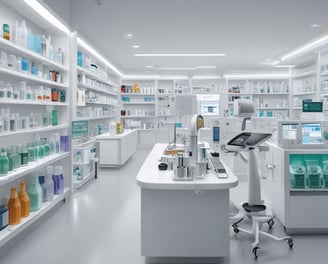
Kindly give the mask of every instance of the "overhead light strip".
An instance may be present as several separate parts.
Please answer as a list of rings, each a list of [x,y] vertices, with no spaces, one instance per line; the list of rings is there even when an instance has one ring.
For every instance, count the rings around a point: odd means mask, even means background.
[[[277,78],[287,78],[289,77],[289,73],[270,73],[266,74],[228,74],[224,75],[224,78],[231,79],[259,79],[264,78],[262,79]]]
[[[212,54],[208,53],[200,54],[180,54],[176,53],[172,54],[166,53],[138,53],[134,55],[137,57],[215,57],[226,56],[226,54]]]
[[[45,19],[57,28],[62,31],[68,34],[70,31],[68,27],[66,26],[58,19],[48,10],[41,4],[36,0],[24,0],[24,2],[30,6],[32,8]]]
[[[272,67],[279,68],[292,68],[296,66],[294,65],[275,65]]]
[[[284,56],[281,57],[281,61],[287,60],[288,59],[294,56],[299,55],[305,52],[310,51],[310,50],[315,48],[328,42],[328,35],[325,36],[314,41],[295,50],[289,53]]]
[[[79,36],[77,39],[78,44],[87,50],[95,56],[102,61],[110,68],[121,77],[124,75],[114,66],[108,61],[100,54],[87,43],[82,39]]]

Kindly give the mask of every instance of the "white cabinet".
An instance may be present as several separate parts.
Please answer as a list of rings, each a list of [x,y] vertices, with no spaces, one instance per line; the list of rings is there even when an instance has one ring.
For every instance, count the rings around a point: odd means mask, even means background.
[[[32,182],[32,176],[45,175],[46,166],[62,166],[65,186],[63,193],[56,195],[53,201],[44,202],[39,210],[22,219],[20,224],[9,226],[0,232],[0,246],[4,245],[48,212],[59,203],[69,197],[72,184],[71,177],[70,132],[71,114],[70,103],[71,97],[69,63],[70,52],[69,47],[69,34],[59,30],[41,17],[23,1],[0,1],[0,24],[10,24],[10,40],[0,38],[0,50],[1,54],[0,69],[0,147],[9,149],[10,156],[16,149],[25,151],[26,146],[29,151],[27,164],[23,164],[4,175],[0,175],[0,197],[3,198],[10,195],[10,189],[14,187],[18,189],[21,181],[25,182],[27,186]]]
[[[113,135],[105,134],[97,136],[96,137],[98,147],[97,148],[99,159],[99,167],[119,167],[125,164],[125,163],[135,152],[138,145],[138,130],[130,130],[126,129],[122,134],[117,135]]]
[[[307,164],[309,160],[317,162],[318,166],[323,168],[328,160],[328,155],[326,151],[318,149],[296,150],[282,149],[274,144],[268,143],[270,151],[265,154],[265,161],[262,168],[263,176],[262,184],[263,192],[270,198],[272,205],[272,210],[289,233],[328,232],[328,188],[327,188],[325,172],[320,176],[312,174],[309,171],[295,173],[291,166],[296,166],[303,167],[308,170]],[[294,181],[294,177],[303,177],[304,180],[303,185]]]

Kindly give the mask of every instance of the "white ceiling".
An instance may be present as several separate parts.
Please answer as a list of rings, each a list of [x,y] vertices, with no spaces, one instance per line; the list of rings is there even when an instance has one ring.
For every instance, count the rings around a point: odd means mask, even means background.
[[[282,69],[277,69],[261,64],[267,58],[283,54],[303,44],[328,32],[328,0],[177,0],[70,0],[70,25],[111,61],[117,67],[124,73],[161,74],[211,74],[223,72],[263,72],[282,71]],[[227,57],[197,57],[192,58],[180,57],[176,58],[168,57],[134,57],[135,52],[142,53],[226,53]],[[166,67],[184,67],[207,66],[215,65],[217,68],[213,70],[174,71],[172,72],[146,69],[147,65]],[[65,1],[47,0],[47,4],[51,7]],[[128,33],[132,33],[134,37],[131,41],[124,37]],[[320,28],[312,29],[311,24],[319,24]],[[137,50],[132,48],[135,43],[141,47]],[[64,13],[58,15],[65,17]]]

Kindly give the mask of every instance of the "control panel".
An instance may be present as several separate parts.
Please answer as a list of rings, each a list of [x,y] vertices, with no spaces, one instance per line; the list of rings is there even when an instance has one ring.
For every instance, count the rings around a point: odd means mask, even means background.
[[[312,148],[317,149],[324,148],[328,148],[328,121],[315,121],[317,120],[309,121],[304,121],[299,120],[295,121],[278,121],[278,146],[285,148],[300,148],[307,149]]]

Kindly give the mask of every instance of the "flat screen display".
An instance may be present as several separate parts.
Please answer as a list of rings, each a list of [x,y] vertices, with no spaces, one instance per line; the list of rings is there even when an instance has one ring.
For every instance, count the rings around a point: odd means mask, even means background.
[[[220,142],[220,127],[213,127],[213,142]]]
[[[298,124],[282,124],[282,139],[289,140],[297,140],[297,134]]]
[[[323,111],[323,102],[317,102],[307,101],[303,100],[302,105],[302,112],[309,113],[322,113]]]
[[[303,123],[302,126],[302,144],[322,144],[322,140],[321,125],[320,123]]]
[[[201,115],[219,115],[219,102],[215,101],[201,101],[200,104]]]

